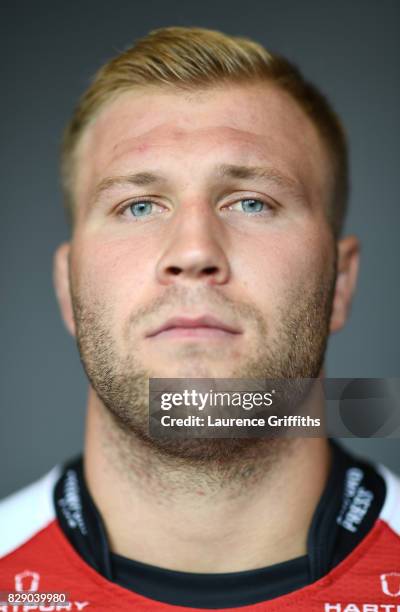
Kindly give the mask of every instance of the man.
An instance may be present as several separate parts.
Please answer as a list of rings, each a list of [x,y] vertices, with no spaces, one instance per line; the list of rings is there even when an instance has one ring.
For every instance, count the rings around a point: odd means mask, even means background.
[[[359,246],[355,236],[341,237],[347,194],[347,159],[344,133],[327,100],[284,59],[271,54],[254,42],[201,29],[169,28],[155,31],[103,67],[79,103],[64,138],[62,173],[67,205],[72,224],[71,243],[61,245],[55,256],[55,286],[64,322],[76,341],[90,383],[84,456],[54,469],[43,479],[4,501],[1,506],[2,546],[0,590],[67,593],[69,603],[36,603],[36,609],[153,610],[222,609],[261,610],[399,610],[400,534],[399,482],[393,475],[352,458],[324,438],[157,439],[148,434],[148,378],[321,378],[328,335],[344,326],[356,282]],[[10,602],[0,610],[14,610]]]

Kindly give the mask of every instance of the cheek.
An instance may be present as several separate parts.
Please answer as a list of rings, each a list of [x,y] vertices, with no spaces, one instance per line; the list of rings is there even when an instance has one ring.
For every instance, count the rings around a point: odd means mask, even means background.
[[[243,248],[238,254],[237,275],[245,289],[266,313],[279,308],[286,296],[296,294],[300,296],[307,290],[315,287],[325,278],[329,276],[333,263],[333,248],[332,239],[323,233],[309,232],[304,231],[300,234],[280,233],[252,241],[251,249]]]
[[[124,316],[124,311],[128,315],[132,312],[132,308],[142,301],[146,286],[148,286],[149,280],[153,274],[153,259],[146,250],[146,244],[135,244],[132,240],[120,239],[108,240],[104,238],[85,237],[85,239],[77,240],[73,246],[72,257],[72,264],[77,287],[90,301],[97,303],[111,312],[118,312],[118,316]]]

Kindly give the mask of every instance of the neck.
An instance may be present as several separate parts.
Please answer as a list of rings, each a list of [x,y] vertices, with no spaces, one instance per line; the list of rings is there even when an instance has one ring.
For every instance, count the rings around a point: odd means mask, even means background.
[[[120,555],[145,563],[178,571],[210,573],[243,571],[275,564],[306,554],[306,540],[313,513],[323,491],[329,469],[329,446],[324,438],[297,438],[277,440],[259,440],[227,465],[198,465],[159,454],[131,434],[120,429],[91,389],[89,399],[84,467],[88,488],[105,522],[111,550]]]

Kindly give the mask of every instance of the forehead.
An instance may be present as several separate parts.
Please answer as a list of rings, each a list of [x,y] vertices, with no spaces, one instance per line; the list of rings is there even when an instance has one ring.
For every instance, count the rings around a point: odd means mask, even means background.
[[[87,198],[92,188],[106,176],[157,167],[166,173],[188,173],[192,177],[216,163],[269,163],[301,183],[317,197],[324,193],[331,174],[328,154],[315,127],[296,101],[273,84],[262,84],[236,85],[232,84],[191,93],[150,87],[133,92],[124,92],[107,104],[85,130],[77,149],[76,194],[78,200]]]

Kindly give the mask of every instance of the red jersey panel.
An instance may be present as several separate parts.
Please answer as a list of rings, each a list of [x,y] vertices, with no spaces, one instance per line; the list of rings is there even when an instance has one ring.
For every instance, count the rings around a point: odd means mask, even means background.
[[[9,603],[0,604],[0,612],[26,612],[31,611],[48,612],[57,610],[113,612],[129,610],[141,612],[179,612],[204,609],[166,604],[144,597],[107,580],[81,559],[60,528],[55,516],[52,501],[53,487],[60,470],[56,468],[46,476],[36,483],[2,502],[0,509],[1,543],[0,548],[0,591],[16,592],[21,591],[67,593],[69,603],[61,604],[52,603],[16,607]],[[400,483],[398,478],[385,468],[380,469],[386,483],[386,498],[379,517],[371,531],[351,553],[329,573],[317,582],[289,594],[264,602],[233,608],[222,608],[227,612],[237,611],[248,612],[274,612],[285,610],[320,612],[400,612]]]

